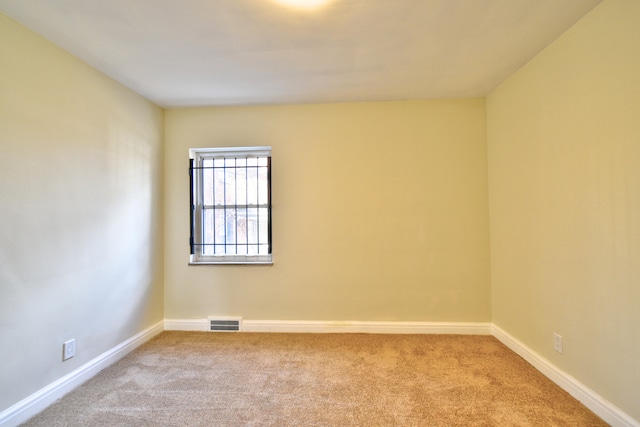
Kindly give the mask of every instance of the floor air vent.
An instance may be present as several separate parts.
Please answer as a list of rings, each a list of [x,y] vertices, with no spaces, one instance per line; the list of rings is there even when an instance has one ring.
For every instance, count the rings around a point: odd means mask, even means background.
[[[229,332],[240,331],[241,318],[209,318],[209,330],[216,332]]]

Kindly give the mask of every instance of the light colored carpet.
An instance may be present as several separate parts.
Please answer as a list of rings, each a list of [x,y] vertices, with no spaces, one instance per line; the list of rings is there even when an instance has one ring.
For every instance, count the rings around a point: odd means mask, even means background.
[[[27,426],[370,426],[605,426],[604,422],[491,336],[324,334],[274,334],[183,332],[164,332],[81,386],[27,422]]]

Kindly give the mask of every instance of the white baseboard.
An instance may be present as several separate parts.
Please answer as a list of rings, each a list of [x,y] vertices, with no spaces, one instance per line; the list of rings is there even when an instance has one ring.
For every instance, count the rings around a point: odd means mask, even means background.
[[[265,332],[328,333],[366,333],[389,334],[455,334],[478,335],[491,335],[491,323],[421,322],[365,321],[296,321],[242,320],[242,331],[249,332]]]
[[[552,381],[613,427],[640,427],[640,423],[634,419],[577,380],[564,372],[521,342],[494,324],[492,334],[500,341]]]
[[[44,409],[58,399],[105,368],[114,363],[136,348],[163,331],[165,323],[161,321],[130,338],[100,355],[92,360],[17,403],[0,413],[0,427],[13,427],[24,422]]]
[[[207,331],[208,323],[207,319],[164,319],[164,329],[171,331]]]
[[[479,335],[491,335],[491,323],[457,322],[400,322],[368,321],[299,321],[277,320],[249,320],[243,319],[241,325],[241,332],[269,332],[292,333],[365,333],[410,334],[456,334]],[[165,319],[165,330],[200,331],[207,331],[208,319]]]

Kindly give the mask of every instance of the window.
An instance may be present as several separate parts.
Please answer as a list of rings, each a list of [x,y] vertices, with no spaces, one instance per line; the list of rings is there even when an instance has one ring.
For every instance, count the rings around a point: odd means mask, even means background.
[[[190,149],[191,214],[190,263],[195,264],[268,264],[272,263],[271,223],[271,147],[237,147],[233,148]]]

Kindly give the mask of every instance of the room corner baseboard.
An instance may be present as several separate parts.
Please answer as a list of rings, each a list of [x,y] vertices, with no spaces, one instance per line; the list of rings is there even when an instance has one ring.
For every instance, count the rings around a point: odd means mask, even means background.
[[[506,346],[525,360],[544,375],[564,390],[613,427],[640,427],[640,423],[606,400],[577,380],[559,369],[547,360],[527,346],[497,326],[493,325],[493,335]]]
[[[164,321],[155,324],[98,356],[87,363],[3,411],[0,415],[0,427],[12,427],[24,422],[44,409],[55,401],[98,373],[150,339],[164,331]]]
[[[397,334],[455,334],[478,335],[491,335],[491,323],[475,322],[415,322],[371,321],[307,321],[275,320],[251,320],[243,319],[241,332],[268,332],[291,333],[364,333]],[[200,331],[207,331],[208,319],[165,319],[165,330]]]

